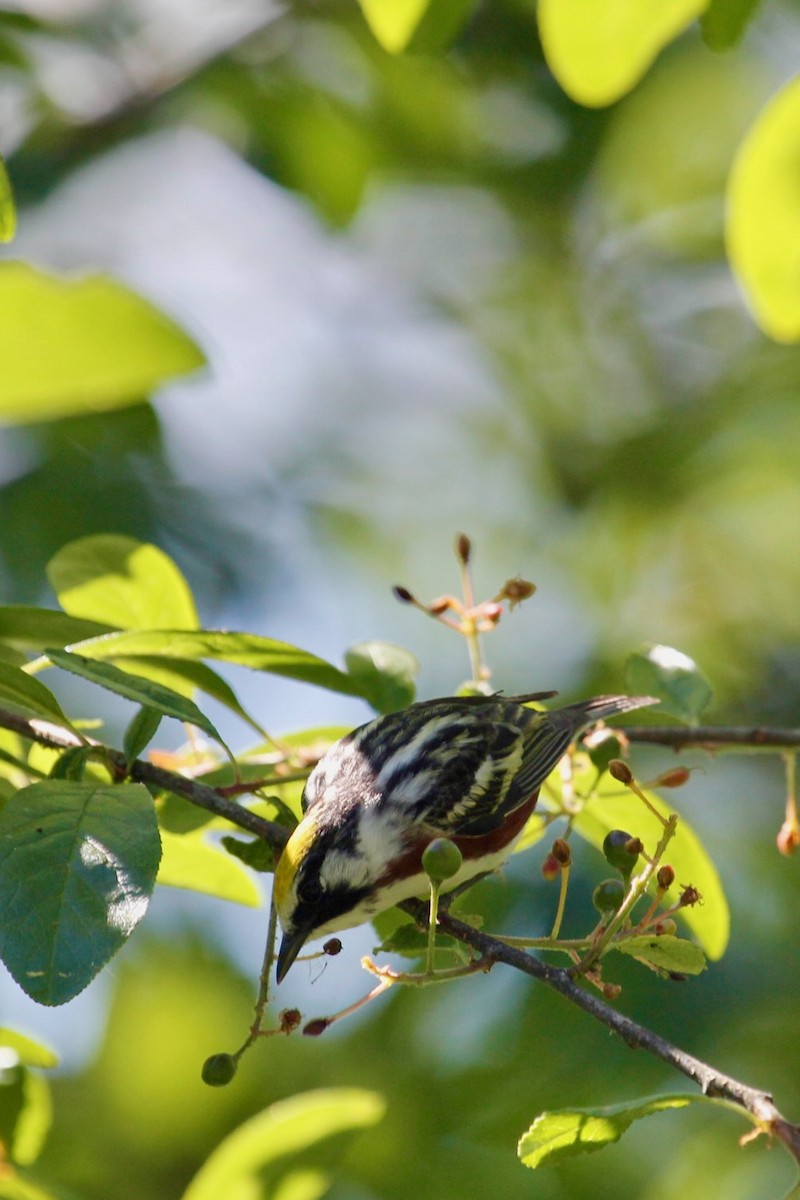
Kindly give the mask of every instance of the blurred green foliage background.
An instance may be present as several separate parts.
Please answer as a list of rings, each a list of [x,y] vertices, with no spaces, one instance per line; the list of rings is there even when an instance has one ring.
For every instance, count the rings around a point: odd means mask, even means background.
[[[6,255],[61,271],[106,270],[164,309],[198,341],[208,368],[120,410],[0,429],[0,585],[4,602],[47,602],[43,564],[64,541],[92,532],[126,533],[157,542],[177,559],[199,596],[204,622],[262,631],[338,661],[348,643],[376,635],[409,645],[422,659],[421,696],[451,692],[468,672],[462,648],[391,599],[390,584],[402,582],[426,599],[455,587],[452,535],[463,528],[475,540],[478,591],[489,596],[517,572],[539,584],[537,598],[506,619],[487,647],[496,685],[509,691],[556,687],[566,696],[622,686],[622,659],[643,640],[670,643],[695,657],[715,686],[713,721],[796,725],[800,686],[800,350],[769,343],[756,329],[731,278],[722,247],[723,191],[736,143],[800,56],[800,6],[772,0],[735,50],[715,56],[690,27],[627,97],[602,112],[576,106],[555,85],[539,50],[530,0],[479,3],[450,48],[392,57],[375,42],[354,2],[225,0],[32,0],[4,6],[0,15],[2,142],[20,211],[20,234]],[[151,1200],[177,1196],[222,1135],[267,1103],[317,1085],[365,1085],[386,1094],[389,1113],[379,1126],[324,1150],[339,1200],[504,1196],[754,1200],[788,1186],[788,1164],[758,1144],[739,1150],[735,1119],[691,1112],[650,1119],[601,1157],[533,1175],[516,1161],[515,1141],[542,1108],[607,1102],[679,1085],[661,1065],[641,1058],[531,983],[501,975],[390,999],[321,1040],[271,1039],[250,1056],[232,1088],[210,1092],[198,1080],[205,1054],[237,1044],[248,1020],[265,916],[160,896],[154,920],[80,1002],[43,1015],[0,979],[1,1014],[67,1050],[67,1065],[54,1079],[55,1125],[36,1173],[58,1196]],[[773,1091],[786,1113],[800,1112],[797,1024],[796,864],[773,850],[784,798],[780,762],[682,755],[700,769],[676,799],[706,840],[732,899],[733,939],[728,956],[699,979],[679,986],[622,967],[623,1008],[718,1066]],[[553,902],[533,851],[474,894],[490,928],[546,929]],[[275,730],[368,719],[357,702],[248,677],[241,696]],[[362,989],[354,941],[322,975],[296,968],[288,997],[314,1011]],[[587,855],[578,892],[585,909],[603,866]],[[674,761],[653,751],[635,760],[644,778]]]

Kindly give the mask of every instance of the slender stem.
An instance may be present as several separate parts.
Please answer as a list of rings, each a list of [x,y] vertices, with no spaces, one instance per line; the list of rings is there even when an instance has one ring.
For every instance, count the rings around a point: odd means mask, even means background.
[[[278,852],[288,840],[289,831],[272,821],[268,821],[202,783],[139,759],[127,764],[124,754],[92,740],[87,743],[101,752],[110,770],[122,779],[130,778],[137,782],[179,795],[191,803],[215,814],[260,837]],[[87,741],[78,737],[71,731],[48,721],[28,718],[0,708],[0,727],[9,729],[32,741],[57,749],[85,748]]]
[[[570,873],[570,864],[568,863],[560,869],[560,883],[559,898],[556,913],[550,935],[550,939],[554,941],[557,939],[562,923],[565,909]]]
[[[652,859],[648,860],[640,874],[632,879],[622,904],[576,969],[576,974],[583,973],[601,957],[605,948],[626,922],[631,912],[645,891],[657,868],[669,842],[675,834],[677,827],[677,816],[673,813],[666,822],[664,831]],[[659,821],[664,819],[658,813]]]
[[[441,883],[430,878],[430,891],[427,946],[426,974],[432,976],[434,972],[434,959],[437,921]]]

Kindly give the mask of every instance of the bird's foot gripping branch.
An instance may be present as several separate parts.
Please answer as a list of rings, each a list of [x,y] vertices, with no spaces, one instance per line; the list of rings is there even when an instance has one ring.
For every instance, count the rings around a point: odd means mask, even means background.
[[[302,649],[263,636],[201,628],[189,588],[174,563],[156,548],[112,535],[82,539],[57,553],[47,571],[60,608],[0,607],[0,955],[19,986],[42,1005],[65,1004],[89,983],[141,923],[156,883],[202,890],[225,902],[260,903],[259,875],[275,873],[269,933],[253,1023],[239,1050],[209,1057],[202,1072],[208,1084],[229,1083],[244,1053],[266,1036],[302,1031],[313,1036],[382,993],[478,977],[501,965],[529,976],[699,1085],[700,1095],[643,1099],[605,1109],[540,1115],[520,1143],[521,1160],[531,1167],[618,1137],[632,1120],[709,1097],[749,1116],[755,1131],[776,1138],[800,1160],[800,1133],[767,1096],[671,1044],[609,1003],[620,995],[616,964],[633,959],[670,984],[696,974],[723,954],[728,936],[728,910],[718,871],[688,822],[660,797],[687,782],[690,770],[674,765],[641,787],[634,778],[628,752],[637,744],[779,754],[786,763],[788,799],[778,847],[787,856],[799,840],[794,767],[800,731],[699,725],[711,691],[689,658],[664,646],[645,647],[628,660],[628,692],[542,710],[552,692],[506,697],[494,689],[481,642],[535,587],[523,579],[508,580],[484,602],[474,598],[469,539],[455,542],[463,593],[422,604],[403,586],[396,597],[465,640],[472,675],[455,696],[414,704],[415,659],[399,647],[373,641],[351,648],[341,669]],[[270,1017],[273,968],[280,981],[297,960],[340,952],[339,930],[371,921],[388,962],[364,960],[376,982],[367,996],[333,1016],[306,1019],[290,1006]],[[360,728],[269,734],[210,663],[221,662],[362,698],[379,716]],[[464,889],[547,837],[541,873],[556,892],[548,905],[538,895],[533,927],[490,933],[464,907]],[[119,747],[97,737],[97,721],[72,720],[41,676],[75,676],[134,705]],[[592,885],[597,915],[589,922],[575,897],[575,850],[580,840],[598,850],[604,865]],[[257,734],[255,744],[234,754],[197,699],[205,693]],[[608,727],[604,722],[656,703],[679,723]],[[181,751],[153,748],[163,722],[172,718],[190,728],[189,744]],[[306,942],[319,939],[324,949],[307,953]]]

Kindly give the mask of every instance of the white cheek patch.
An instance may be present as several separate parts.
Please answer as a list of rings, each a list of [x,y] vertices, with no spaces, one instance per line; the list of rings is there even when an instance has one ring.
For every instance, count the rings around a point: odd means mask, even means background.
[[[327,890],[335,890],[340,887],[357,888],[368,886],[371,882],[368,863],[363,859],[341,851],[329,851],[323,862],[320,874],[320,881]]]

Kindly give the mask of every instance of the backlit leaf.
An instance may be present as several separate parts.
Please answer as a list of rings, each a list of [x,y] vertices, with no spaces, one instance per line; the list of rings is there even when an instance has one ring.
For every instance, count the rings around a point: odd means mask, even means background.
[[[706,0],[552,0],[538,0],[538,18],[541,41],[548,64],[559,83],[573,99],[587,106],[607,106],[628,92],[645,72],[662,49],[682,32],[706,7]]]
[[[96,621],[123,629],[152,629],[156,628],[195,629],[198,623],[196,609],[188,584],[172,559],[157,547],[125,536],[108,534],[88,536],[68,543],[55,554],[47,565],[47,576],[63,609],[73,617]]]
[[[96,413],[137,403],[161,383],[202,366],[205,360],[197,345],[171,320],[138,295],[106,276],[94,275],[67,278],[50,275],[22,263],[6,262],[0,264],[0,401],[0,419],[27,423],[83,413]],[[6,233],[10,227],[7,203],[4,208]],[[4,210],[0,199],[0,220]]]

